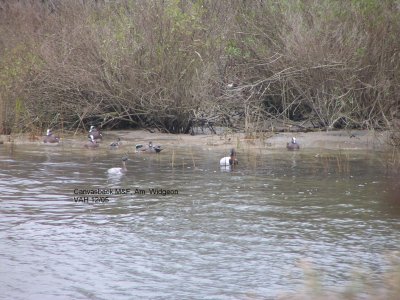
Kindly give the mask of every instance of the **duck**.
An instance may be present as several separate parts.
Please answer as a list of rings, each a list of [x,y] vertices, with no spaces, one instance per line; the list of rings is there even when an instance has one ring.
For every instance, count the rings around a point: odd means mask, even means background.
[[[84,147],[87,148],[93,148],[91,149],[99,147],[99,145],[96,140],[95,140],[93,135],[90,135],[89,137],[89,141],[84,144]]]
[[[150,141],[148,145],[145,146],[141,144],[138,144],[135,146],[136,152],[149,153],[159,153],[163,150],[160,145],[153,145],[152,141]]]
[[[220,159],[220,166],[230,166],[237,165],[238,163],[238,162],[235,149],[233,147],[230,151],[230,156],[224,157]]]
[[[292,139],[290,143],[287,143],[287,149],[290,150],[299,150],[300,148],[299,144],[297,142],[295,137],[292,137]]]
[[[44,138],[43,142],[47,144],[47,143],[50,144],[58,144],[60,140],[61,139],[57,136],[54,136],[50,129],[47,129],[46,136]]]
[[[94,126],[92,125],[90,128],[88,136],[90,139],[90,136],[94,136],[92,137],[97,141],[102,139],[102,135],[100,131]]]
[[[115,149],[120,148],[118,147],[122,145],[121,139],[118,137],[114,143],[113,141],[110,145],[111,150],[112,149]]]
[[[127,173],[126,161],[129,159],[127,157],[123,157],[122,160],[122,167],[114,167],[107,170],[107,173],[111,175],[122,175]]]

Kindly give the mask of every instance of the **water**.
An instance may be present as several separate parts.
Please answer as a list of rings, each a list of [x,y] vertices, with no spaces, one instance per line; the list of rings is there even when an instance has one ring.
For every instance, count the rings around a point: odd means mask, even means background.
[[[370,153],[320,153],[303,151],[295,153],[277,151],[252,153],[239,149],[240,164],[236,170],[221,170],[217,162],[227,151],[196,150],[189,148],[168,149],[159,156],[129,154],[128,173],[120,177],[108,177],[107,168],[118,166],[125,151],[87,150],[37,146],[0,147],[0,299],[268,299],[300,290],[304,285],[304,261],[312,263],[326,289],[333,290],[348,284],[355,270],[365,270],[373,282],[379,283],[388,268],[387,255],[400,249],[400,211],[398,205],[388,200],[393,176],[386,172],[381,155]],[[84,195],[79,193],[97,189],[114,191],[112,195]],[[178,191],[178,194],[162,195],[149,194],[151,188]],[[127,194],[115,194],[116,189],[131,189]],[[88,202],[74,201],[87,196]],[[105,202],[91,202],[102,197]]]

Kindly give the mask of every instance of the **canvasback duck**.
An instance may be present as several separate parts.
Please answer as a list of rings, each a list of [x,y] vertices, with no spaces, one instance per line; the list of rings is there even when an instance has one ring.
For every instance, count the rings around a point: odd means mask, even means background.
[[[126,161],[129,159],[127,157],[123,157],[122,160],[122,167],[114,167],[107,170],[107,173],[111,175],[122,175],[127,173]]]
[[[230,166],[237,165],[238,163],[238,162],[235,149],[232,148],[230,151],[230,156],[224,157],[220,159],[220,166]]]

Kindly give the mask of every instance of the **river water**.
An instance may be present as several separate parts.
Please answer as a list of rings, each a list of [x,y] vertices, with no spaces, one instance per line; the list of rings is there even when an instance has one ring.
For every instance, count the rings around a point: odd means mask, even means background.
[[[393,195],[393,174],[387,171],[382,155],[369,152],[329,152],[307,151],[294,152],[238,150],[239,166],[233,170],[220,169],[217,161],[229,151],[190,148],[183,146],[166,150],[159,155],[140,155],[129,152],[128,173],[122,176],[108,176],[107,169],[119,165],[126,151],[68,149],[59,147],[1,145],[0,154],[0,299],[270,299],[304,289],[306,266],[311,265],[325,290],[334,291],[350,284],[356,271],[368,273],[370,282],[378,284],[390,266],[386,257],[400,249],[400,207],[388,195]],[[151,189],[159,190],[161,194],[152,194]]]

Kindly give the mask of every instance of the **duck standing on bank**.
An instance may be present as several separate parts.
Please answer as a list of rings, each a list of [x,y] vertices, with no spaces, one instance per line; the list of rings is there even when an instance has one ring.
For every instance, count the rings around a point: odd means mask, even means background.
[[[164,149],[159,145],[153,145],[152,141],[150,141],[148,145],[145,146],[141,144],[138,144],[135,146],[136,152],[143,153],[151,153],[149,154],[155,153],[159,153]]]
[[[298,150],[300,149],[300,145],[297,142],[295,137],[292,137],[292,139],[290,143],[287,143],[287,149],[290,150]]]
[[[107,173],[110,175],[122,175],[127,173],[126,161],[129,159],[127,157],[123,157],[122,160],[122,167],[114,167],[107,170]]]
[[[224,157],[220,159],[220,166],[233,166],[238,164],[238,162],[235,149],[233,147],[230,151],[230,156]]]
[[[58,136],[54,136],[50,129],[47,129],[47,132],[45,137],[44,138],[43,142],[47,144],[55,144],[53,145],[59,144],[60,138]]]
[[[91,136],[90,134],[89,139],[84,145],[85,148],[92,149],[99,147],[99,145],[95,139],[94,138],[92,134]]]
[[[92,125],[90,128],[88,136],[90,139],[90,136],[94,136],[92,137],[97,141],[101,141],[102,139],[102,135],[100,131],[94,126]]]

